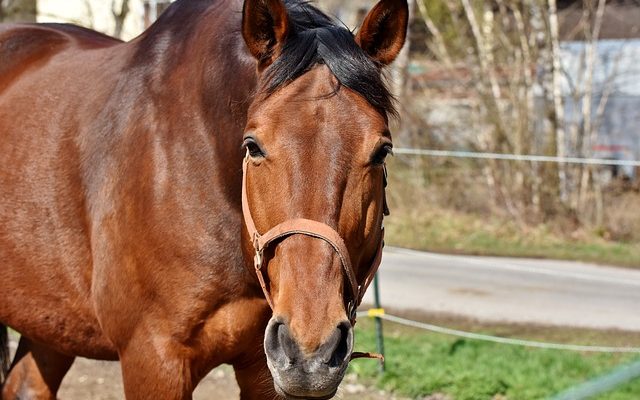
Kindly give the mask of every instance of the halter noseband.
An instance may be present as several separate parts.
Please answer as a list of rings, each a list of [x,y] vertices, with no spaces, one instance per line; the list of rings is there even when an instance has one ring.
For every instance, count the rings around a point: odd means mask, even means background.
[[[245,223],[255,251],[254,266],[261,288],[270,307],[274,308],[273,300],[266,285],[263,271],[264,261],[264,251],[275,241],[294,235],[303,235],[322,240],[329,244],[338,255],[348,282],[351,294],[351,298],[347,306],[347,311],[351,324],[355,324],[357,310],[367,289],[373,280],[380,264],[384,245],[384,226],[382,230],[381,237],[377,252],[372,262],[367,276],[362,285],[358,284],[351,262],[347,247],[339,233],[326,224],[320,222],[302,218],[287,220],[275,226],[262,235],[258,232],[250,211],[247,194],[247,171],[249,160],[248,152],[243,162],[242,201],[242,207]],[[383,206],[384,215],[388,215],[388,209],[385,196]],[[384,176],[384,184],[386,188],[386,166]]]

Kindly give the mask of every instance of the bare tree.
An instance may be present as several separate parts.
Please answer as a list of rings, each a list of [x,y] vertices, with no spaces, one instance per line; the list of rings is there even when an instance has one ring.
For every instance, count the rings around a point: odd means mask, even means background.
[[[125,20],[130,10],[129,4],[129,0],[121,0],[119,10],[117,6],[117,0],[112,0],[112,12],[115,22],[115,26],[113,34],[116,37],[120,38],[122,35]]]
[[[607,76],[606,85],[602,87],[603,74],[600,70],[599,40],[603,27],[607,0],[581,0],[583,13],[578,30],[583,32],[584,42],[581,55],[574,52],[580,45],[561,45],[557,0],[417,0],[417,12],[429,34],[426,39],[429,61],[413,59],[414,65],[422,61],[428,76],[435,77],[435,82],[426,81],[409,103],[421,108],[412,112],[416,115],[430,114],[418,97],[435,98],[434,93],[442,93],[454,100],[462,97],[472,104],[465,113],[451,113],[454,118],[468,118],[460,130],[451,133],[465,138],[465,145],[473,149],[500,153],[541,154],[561,157],[591,157],[600,132],[607,102],[614,89],[615,76]],[[488,197],[497,210],[505,210],[517,221],[525,223],[553,218],[560,213],[586,226],[603,224],[603,181],[598,167],[567,164],[546,164],[531,162],[514,163],[486,160],[472,173],[485,178]],[[578,70],[567,70],[569,62],[578,65]],[[427,106],[436,109],[443,103],[433,102]],[[430,139],[419,138],[419,142],[427,143]],[[441,111],[437,116],[441,122],[444,115]],[[425,126],[433,127],[432,122],[425,122]]]
[[[596,53],[605,7],[605,0],[598,0],[593,26],[585,24],[585,36],[587,39],[587,44],[585,50],[585,63],[584,92],[582,98],[582,126],[581,139],[582,145],[578,150],[581,155],[586,156],[590,156],[591,150],[594,143],[597,132],[593,129],[592,112],[592,106],[594,86],[594,69],[596,61]],[[590,166],[583,167],[580,182],[580,188],[577,192],[576,209],[583,209],[590,178],[593,174],[593,168]],[[586,4],[585,13],[589,14],[592,11],[589,9],[591,4]],[[598,224],[601,224],[601,213],[597,213]],[[596,185],[596,190],[600,190],[598,183],[594,182]]]
[[[552,61],[551,80],[552,93],[554,114],[551,121],[555,132],[555,143],[557,156],[563,158],[567,156],[566,147],[566,136],[564,124],[565,117],[561,86],[561,78],[562,72],[560,58],[559,31],[557,8],[556,0],[548,0],[549,37],[550,47],[549,52]],[[569,201],[568,193],[567,172],[565,164],[560,164],[558,168],[559,186],[560,200],[565,203]]]
[[[400,103],[400,107],[404,107],[411,96],[408,84],[408,72],[410,60],[411,41],[407,39],[403,48],[393,66],[393,82],[394,86],[393,90]],[[399,144],[403,146],[409,146],[414,144],[415,142],[411,132],[401,120],[396,139]],[[408,0],[409,14],[409,21],[413,21],[415,6],[415,0]],[[411,38],[411,22],[408,28],[407,37]]]

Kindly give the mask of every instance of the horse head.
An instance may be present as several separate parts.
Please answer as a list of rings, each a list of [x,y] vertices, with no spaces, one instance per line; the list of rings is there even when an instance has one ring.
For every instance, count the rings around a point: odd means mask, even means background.
[[[353,329],[355,311],[379,261],[383,237],[385,158],[393,149],[387,116],[394,113],[392,97],[384,83],[383,68],[397,57],[405,41],[408,16],[407,0],[382,0],[369,12],[356,35],[306,3],[277,0],[245,0],[243,12],[242,34],[251,54],[257,61],[258,88],[249,110],[244,138],[246,153],[243,187],[244,222],[243,245],[247,258],[252,259],[273,315],[265,331],[264,348],[277,392],[289,398],[327,398],[334,395],[350,361],[354,346]]]

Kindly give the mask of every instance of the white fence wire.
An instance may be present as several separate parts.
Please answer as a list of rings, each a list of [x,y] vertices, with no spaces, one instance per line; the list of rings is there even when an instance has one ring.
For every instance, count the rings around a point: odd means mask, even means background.
[[[631,364],[622,366],[609,373],[577,386],[573,387],[554,397],[550,400],[581,400],[590,399],[607,392],[634,380],[640,378],[640,361]]]
[[[381,309],[376,309],[357,313],[358,316],[373,317],[403,325],[436,333],[469,339],[524,347],[582,352],[609,353],[629,353],[640,354],[640,348],[632,347],[597,346],[553,343],[502,337],[458,330],[412,320],[388,314]],[[399,155],[404,155],[449,158],[483,159],[568,164],[634,167],[640,167],[640,160],[631,160],[592,158],[564,157],[477,152],[406,148],[394,148],[393,153]],[[640,361],[627,366],[624,366],[610,374],[595,379],[582,385],[575,386],[553,398],[553,400],[576,400],[589,399],[595,396],[613,389],[623,384],[640,377]]]
[[[624,160],[593,158],[559,157],[550,156],[492,153],[461,151],[453,151],[425,149],[403,148],[394,148],[393,153],[400,155],[408,155],[436,157],[483,159],[519,161],[576,164],[595,165],[640,167],[640,161],[634,160]]]
[[[495,336],[463,331],[449,328],[442,327],[431,324],[416,321],[384,313],[371,313],[370,311],[358,312],[358,316],[366,317],[371,316],[403,325],[442,334],[465,338],[475,340],[491,342],[503,344],[537,348],[583,352],[616,353],[635,353],[640,354],[640,348],[630,347],[595,346],[551,343],[512,338],[499,337]]]

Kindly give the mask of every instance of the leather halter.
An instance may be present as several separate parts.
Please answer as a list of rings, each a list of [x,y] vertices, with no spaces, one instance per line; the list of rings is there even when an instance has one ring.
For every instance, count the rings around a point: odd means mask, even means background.
[[[274,303],[266,285],[263,268],[265,264],[264,251],[274,242],[295,235],[304,235],[324,241],[329,244],[338,255],[340,259],[344,273],[349,283],[351,298],[347,305],[347,311],[351,324],[355,324],[357,310],[367,289],[373,280],[380,264],[384,245],[384,227],[382,227],[381,237],[377,252],[372,262],[367,276],[362,284],[358,284],[351,262],[348,250],[341,236],[330,226],[320,222],[302,218],[287,220],[275,226],[263,234],[259,233],[255,225],[249,206],[247,194],[247,170],[250,157],[248,151],[243,163],[242,200],[242,207],[245,223],[255,251],[254,260],[254,266],[261,288],[270,307],[274,310]],[[385,196],[383,200],[383,214],[388,216],[388,209]],[[386,186],[386,166],[384,172],[384,186]]]

